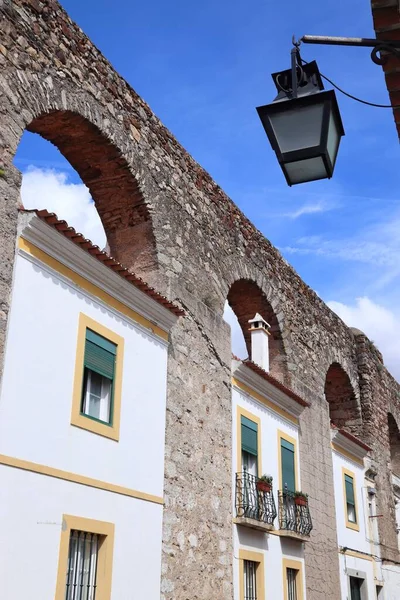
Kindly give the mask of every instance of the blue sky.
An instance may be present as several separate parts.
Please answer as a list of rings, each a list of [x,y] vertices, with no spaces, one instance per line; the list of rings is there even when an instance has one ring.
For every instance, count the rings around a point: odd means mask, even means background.
[[[270,102],[276,93],[269,73],[289,67],[291,35],[316,34],[373,37],[371,12],[368,0],[314,0],[275,2],[225,0],[194,2],[150,0],[144,3],[125,0],[65,0],[61,3],[72,17],[194,157],[214,178],[257,227],[277,246],[306,282],[350,324],[365,330],[384,352],[387,364],[400,376],[396,358],[400,347],[400,261],[399,147],[391,110],[366,107],[339,94],[338,99],[346,133],[343,138],[333,179],[288,188],[255,111],[256,106]],[[54,209],[78,228],[94,232],[93,207],[76,174],[52,146],[35,135],[25,133],[15,160],[17,166],[26,173],[23,189],[24,204]],[[359,49],[302,45],[302,55],[307,60],[316,59],[321,71],[349,92],[377,103],[389,103],[382,70],[371,62],[368,49]]]

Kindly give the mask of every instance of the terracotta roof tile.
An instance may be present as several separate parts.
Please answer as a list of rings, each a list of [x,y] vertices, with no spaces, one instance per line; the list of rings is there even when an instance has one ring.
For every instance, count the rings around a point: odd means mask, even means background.
[[[309,407],[310,403],[306,401],[297,394],[274,377],[255,363],[249,359],[242,360],[233,355],[233,358],[241,362],[268,382],[291,398],[300,405],[304,407]]]
[[[373,451],[371,450],[373,449],[363,442],[357,437],[352,434],[346,430],[339,428],[331,422],[331,428],[340,431],[338,432],[351,441],[355,443],[367,451]]]
[[[40,219],[63,235],[75,244],[98,260],[104,265],[126,279],[133,285],[172,313],[179,317],[185,314],[183,310],[152,288],[142,279],[98,247],[89,240],[79,233],[64,220],[59,220],[56,214],[48,212],[46,209],[40,210],[35,209],[31,210],[21,209],[20,212],[27,213],[35,213]]]

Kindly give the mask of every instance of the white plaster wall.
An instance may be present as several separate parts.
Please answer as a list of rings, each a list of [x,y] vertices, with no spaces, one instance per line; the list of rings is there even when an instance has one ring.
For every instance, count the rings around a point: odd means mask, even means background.
[[[376,594],[374,565],[372,561],[341,554],[339,557],[341,592],[341,600],[350,600],[350,597],[348,583],[348,569],[365,574],[366,576],[364,585],[367,585],[367,596],[368,600],[375,600]],[[396,600],[400,600],[398,596]]]
[[[106,481],[160,496],[163,492],[167,350],[166,344],[146,333],[120,314],[108,309],[99,302],[44,267],[40,268],[19,255],[16,264],[11,315],[8,332],[0,410],[0,453]],[[125,341],[120,436],[120,441],[116,442],[70,425],[70,420],[78,325],[80,311],[122,336]]]
[[[371,553],[371,547],[369,542],[366,528],[366,524],[368,517],[366,513],[367,509],[365,494],[364,468],[360,465],[343,456],[334,450],[332,453],[333,464],[334,484],[338,545],[344,547],[362,552]],[[358,514],[357,517],[359,528],[359,532],[346,527],[344,496],[344,485],[343,480],[342,467],[354,473],[355,477],[355,492],[357,499]]]
[[[384,585],[384,593],[383,600],[400,600],[400,565],[388,564],[390,565],[382,565],[382,573]]]
[[[306,598],[305,583],[304,554],[304,544],[299,541],[264,533],[234,524],[233,529],[234,551],[234,599],[239,600],[239,549],[264,553],[265,581],[266,598],[277,600],[284,597],[283,585],[284,579],[282,562],[283,558],[298,560],[303,563],[304,598]],[[298,430],[295,425],[287,421],[267,407],[240,390],[232,388],[232,411],[233,417],[232,442],[233,452],[232,456],[233,466],[233,490],[235,490],[235,477],[237,465],[237,405],[261,419],[261,436],[262,472],[273,476],[273,489],[277,510],[280,466],[278,462],[278,429],[298,440]],[[297,456],[299,481],[299,486],[301,489],[301,481],[299,455]],[[274,521],[275,529],[279,529],[278,516]],[[233,492],[233,511],[235,516],[235,496]]]
[[[160,600],[161,540],[162,506],[155,504],[4,466],[0,466],[0,525],[1,529],[0,554],[0,596],[6,600],[20,600],[25,597],[31,600],[50,600],[54,597],[57,574],[62,518],[65,514],[115,523],[115,533],[111,600],[126,600],[134,598],[146,600]]]

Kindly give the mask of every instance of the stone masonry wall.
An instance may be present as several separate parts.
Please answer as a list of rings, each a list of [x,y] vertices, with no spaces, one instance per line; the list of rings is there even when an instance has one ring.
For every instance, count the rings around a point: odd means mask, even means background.
[[[122,79],[55,0],[16,0],[0,4],[0,165],[1,236],[0,291],[0,348],[4,343],[10,299],[20,176],[11,163],[25,128],[55,143],[88,185],[105,228],[112,254],[127,266],[133,267],[158,289],[183,306],[187,314],[172,331],[169,357],[166,444],[165,504],[163,537],[162,600],[232,600],[232,565],[230,332],[222,317],[227,297],[244,321],[246,305],[269,312],[275,341],[272,362],[277,375],[312,404],[301,417],[300,454],[303,490],[309,493],[314,529],[306,550],[307,600],[340,600],[328,403],[324,397],[326,375],[331,364],[338,363],[347,374],[363,418],[358,430],[374,449],[374,459],[378,467],[378,500],[391,508],[380,522],[386,557],[398,560],[394,540],[393,501],[390,488],[388,410],[400,424],[400,389],[365,336],[353,333],[314,293],[163,126],[143,100]]]

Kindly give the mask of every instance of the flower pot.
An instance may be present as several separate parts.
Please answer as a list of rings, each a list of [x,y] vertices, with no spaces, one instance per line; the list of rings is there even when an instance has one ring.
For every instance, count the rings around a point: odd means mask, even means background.
[[[307,499],[299,496],[300,497],[295,497],[294,500],[295,504],[299,506],[306,506],[307,504]]]
[[[270,492],[271,490],[271,484],[264,481],[257,481],[256,486],[257,486],[257,490],[261,492]]]

